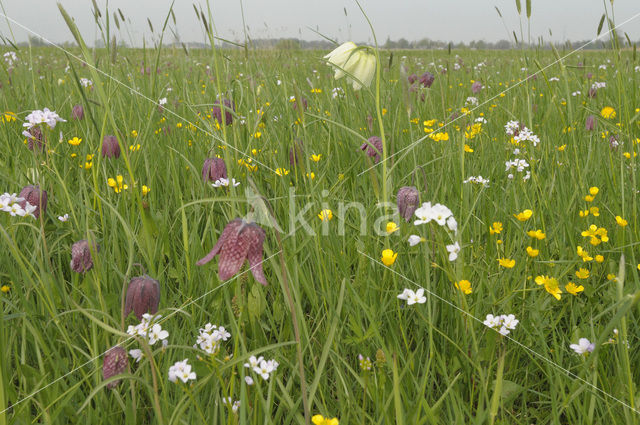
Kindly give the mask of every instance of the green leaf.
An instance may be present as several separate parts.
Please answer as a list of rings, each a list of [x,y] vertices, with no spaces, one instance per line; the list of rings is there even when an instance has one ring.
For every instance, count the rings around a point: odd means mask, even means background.
[[[598,25],[597,30],[597,35],[598,37],[601,33],[603,26],[605,18],[605,15],[603,14]]]

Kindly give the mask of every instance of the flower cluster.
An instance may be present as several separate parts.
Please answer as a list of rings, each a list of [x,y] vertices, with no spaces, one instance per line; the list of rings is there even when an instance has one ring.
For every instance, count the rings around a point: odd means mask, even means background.
[[[412,305],[417,303],[422,304],[426,302],[426,298],[424,295],[424,288],[419,288],[415,293],[412,289],[405,288],[402,293],[397,296],[398,299],[406,301],[407,305]]]
[[[603,242],[609,242],[608,233],[605,228],[597,226],[593,224],[588,227],[590,228],[580,233],[582,236],[590,238],[589,241],[591,245],[596,246]]]
[[[514,136],[514,140],[520,143],[521,142],[528,141],[532,143],[534,147],[538,145],[540,141],[539,137],[526,127],[525,127],[519,131],[517,135]]]
[[[487,314],[485,321],[483,323],[488,327],[497,330],[501,335],[505,336],[509,334],[511,330],[515,330],[516,326],[518,325],[519,321],[513,314],[496,316],[492,314]]]
[[[359,354],[358,357],[359,362],[359,366],[362,371],[369,371],[371,370],[373,365],[369,357],[365,357],[361,354]]]
[[[274,359],[266,360],[261,356],[257,358],[255,356],[251,356],[248,361],[248,362],[244,364],[244,367],[248,368],[263,378],[263,380],[268,380],[271,374],[277,370],[279,363]]]
[[[23,127],[30,129],[40,124],[46,123],[51,129],[55,128],[57,122],[67,122],[63,119],[54,111],[50,111],[48,108],[44,108],[44,110],[34,110],[25,118],[27,122],[23,123]],[[30,138],[34,137],[26,131],[22,133],[27,137]]]
[[[184,384],[191,380],[196,380],[196,373],[191,371],[191,365],[188,364],[188,359],[184,359],[183,361],[179,361],[177,362],[169,368],[168,376],[170,381],[175,383],[179,378]]]
[[[441,226],[447,226],[452,231],[457,232],[457,222],[450,209],[444,205],[438,203],[432,206],[430,202],[426,202],[413,213],[419,219],[414,221],[414,225],[417,225],[434,221]]]
[[[10,51],[3,54],[3,57],[8,66],[10,66],[11,67],[14,63],[15,62],[19,61],[18,60],[17,54],[13,51]]]
[[[212,182],[212,186],[216,188],[223,187],[227,187],[231,184],[234,188],[241,184],[233,178],[229,180],[230,179],[224,178],[218,178],[213,184]]]
[[[154,345],[156,342],[161,341],[163,346],[168,344],[167,338],[169,335],[168,331],[162,329],[161,325],[155,322],[162,316],[158,315],[154,316],[150,314],[144,313],[141,321],[137,326],[128,325],[127,334],[134,336],[139,336],[146,339],[149,345]]]
[[[529,168],[529,163],[524,159],[517,159],[504,162],[506,167],[505,171],[510,173],[506,176],[510,179],[514,179],[514,174],[510,170],[514,167],[517,172],[521,173],[525,171],[525,169]],[[529,170],[526,170],[525,174],[523,177],[523,181],[529,180],[531,175]]]
[[[510,121],[504,126],[506,134],[510,136],[514,136],[517,135],[520,130],[521,127],[519,122],[517,121]]]
[[[7,193],[3,193],[0,197],[0,210],[8,213],[12,216],[19,216],[21,217],[28,216],[36,218],[34,214],[38,206],[32,205],[23,198],[17,197],[15,193],[11,194]],[[20,204],[24,202],[25,203],[24,207]]]
[[[80,80],[79,80],[81,85],[86,88],[91,88],[93,87],[93,83],[90,79],[84,78],[80,78]]]
[[[484,178],[480,175],[476,176],[471,176],[462,182],[464,183],[468,183],[479,184],[485,187],[488,187],[490,182],[489,179]]]
[[[199,329],[199,335],[197,339],[195,348],[198,344],[201,349],[209,354],[213,355],[217,354],[220,348],[221,341],[225,341],[230,338],[231,334],[222,326],[218,327],[208,322],[204,327]]]

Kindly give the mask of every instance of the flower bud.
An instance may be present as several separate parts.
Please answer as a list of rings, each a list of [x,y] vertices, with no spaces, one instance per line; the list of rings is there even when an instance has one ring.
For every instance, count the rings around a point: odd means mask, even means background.
[[[42,209],[43,214],[46,213],[47,199],[48,199],[46,191],[41,191],[39,187],[30,185],[23,188],[20,193],[19,197],[24,199],[18,203],[23,208],[25,208],[27,202],[31,205],[37,207],[33,213],[34,217],[39,218],[40,212]]]
[[[120,147],[117,140],[116,136],[112,135],[108,135],[103,138],[101,153],[103,158],[119,158],[120,154]]]
[[[78,104],[74,106],[73,105],[71,116],[73,120],[83,120],[84,116],[84,110],[82,105]]]
[[[124,317],[126,317],[133,311],[139,321],[145,313],[157,314],[160,297],[160,289],[159,282],[146,275],[133,278],[128,285],[125,301]]]
[[[414,213],[418,206],[419,200],[419,195],[418,191],[415,187],[411,186],[404,186],[399,189],[397,195],[397,204],[400,215],[402,217],[408,222],[409,222]]]
[[[70,265],[71,269],[78,273],[84,273],[89,270],[93,267],[93,260],[91,254],[91,250],[89,244],[87,240],[81,240],[75,243],[74,243],[71,250],[72,258]],[[99,247],[96,243],[93,248],[96,253],[99,252]]]
[[[594,115],[589,115],[586,119],[585,125],[585,129],[588,131],[593,131],[596,127],[596,120]]]
[[[214,106],[212,110],[212,116],[219,122],[217,123],[222,123],[222,110],[224,106],[224,110],[225,124],[227,126],[231,125],[233,120],[233,116],[230,110],[235,111],[235,105],[232,101],[228,99],[224,99],[222,102],[223,107],[219,106],[221,105],[220,100],[214,101]]]
[[[382,141],[380,137],[376,136],[372,136],[366,142],[361,145],[360,149],[366,152],[367,156],[373,157],[374,163],[378,163],[383,150]]]
[[[226,164],[222,158],[213,157],[211,158],[207,158],[204,162],[202,173],[203,181],[205,182],[210,181],[215,182],[221,178],[228,179]]]
[[[125,349],[119,346],[114,346],[105,353],[102,372],[103,374],[103,379],[106,380],[114,376],[120,375],[128,369],[128,355]],[[107,388],[113,389],[119,384],[120,380],[116,380],[107,384]]]
[[[419,78],[419,82],[424,86],[422,87],[430,88],[433,83],[435,79],[435,76],[431,73],[427,71]]]

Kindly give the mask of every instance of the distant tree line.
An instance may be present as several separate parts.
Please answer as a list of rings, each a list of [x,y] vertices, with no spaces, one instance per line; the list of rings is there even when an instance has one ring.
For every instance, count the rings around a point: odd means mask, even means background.
[[[480,40],[474,40],[467,43],[463,42],[449,42],[424,38],[417,41],[410,41],[404,38],[392,40],[388,37],[382,47],[386,49],[463,49],[486,50],[507,50],[520,47],[550,49],[549,43],[544,41],[540,38],[535,42],[529,43],[516,42],[503,39],[495,42]],[[256,49],[295,50],[310,50],[319,49],[326,50],[334,48],[335,44],[327,40],[318,40],[310,41],[293,38],[273,38],[269,39],[248,39],[249,48]],[[590,43],[591,40],[557,42],[553,45],[559,50],[563,49],[574,50],[579,48],[588,49],[605,49],[611,47],[611,39],[603,39]],[[170,46],[183,47],[194,49],[209,48],[208,44],[200,42],[176,42],[167,44]],[[29,36],[28,42],[16,43],[20,46],[30,45],[35,47],[50,45],[39,37]],[[637,43],[619,35],[618,39],[620,47],[632,47]],[[221,47],[227,49],[237,49],[241,43],[235,44],[224,42]],[[105,47],[103,40],[97,40],[94,47],[99,48]],[[60,45],[68,47],[76,46],[74,42],[67,41]],[[118,40],[118,47],[128,47],[126,41]]]

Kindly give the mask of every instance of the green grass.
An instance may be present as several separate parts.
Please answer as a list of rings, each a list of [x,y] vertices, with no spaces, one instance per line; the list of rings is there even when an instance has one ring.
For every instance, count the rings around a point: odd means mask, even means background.
[[[551,51],[502,52],[452,51],[380,52],[382,67],[380,101],[388,151],[387,184],[392,203],[400,186],[416,185],[422,201],[448,205],[459,224],[460,257],[449,263],[445,247],[452,236],[435,224],[416,226],[394,217],[401,230],[381,237],[374,230],[374,221],[383,216],[382,167],[374,165],[359,148],[363,139],[379,134],[374,89],[356,92],[320,61],[325,51],[227,51],[164,49],[71,50],[110,76],[100,75],[54,47],[18,50],[20,61],[9,76],[6,63],[0,71],[0,110],[16,112],[18,121],[0,123],[0,192],[18,192],[26,184],[37,184],[49,192],[49,206],[41,221],[0,213],[0,282],[11,288],[1,295],[0,362],[2,412],[0,422],[167,423],[305,423],[305,412],[339,418],[343,424],[510,423],[637,423],[639,398],[638,295],[637,241],[640,236],[634,139],[639,138],[636,57],[631,51],[578,52],[526,82],[516,84],[556,59]],[[152,361],[133,362],[114,391],[102,380],[102,353],[118,343],[128,350],[142,346],[124,333],[136,318],[120,318],[123,289],[131,278],[143,273],[136,263],[161,284],[162,327],[169,332],[167,348],[151,347]],[[251,212],[244,193],[250,187],[263,197],[283,233],[266,226],[265,269],[270,286],[258,285],[246,268],[234,280],[219,282],[216,260],[200,268],[194,264],[212,248],[228,221]],[[69,121],[48,132],[47,152],[35,155],[22,143],[22,120],[30,110],[48,107]],[[235,189],[216,189],[201,181],[201,163],[213,153],[225,158],[230,175],[242,183]],[[227,328],[232,336],[213,359],[193,347],[200,327],[209,322]],[[71,244],[90,237],[101,245],[93,269],[82,276],[69,270]],[[244,364],[251,355],[277,359],[280,366],[267,382],[253,373],[255,385],[246,386]],[[542,141],[537,147],[524,143],[518,156],[503,128],[510,119],[524,122]],[[235,101],[237,117],[231,127],[217,128],[209,113],[218,93]],[[506,339],[481,324],[487,314],[514,313],[521,323]],[[410,73],[434,72],[434,86],[408,94],[400,68],[402,55]],[[198,377],[190,386],[168,382],[168,367],[187,357]],[[116,160],[101,159],[100,144],[105,134],[119,134],[124,156]],[[448,125],[450,115],[464,107],[474,79],[486,86],[476,97],[482,105]],[[517,157],[528,159],[532,178],[508,180],[504,162]],[[407,306],[395,296],[418,285],[428,290],[426,303]],[[593,247],[581,234],[591,224],[608,229],[609,241]],[[563,293],[558,301],[533,281],[541,274],[557,278]],[[411,143],[425,136],[423,121],[435,119],[434,130],[448,133],[449,141]],[[304,164],[291,168],[287,154],[297,139],[304,144]],[[292,207],[297,214],[309,205],[303,216],[318,236],[290,226]],[[586,358],[568,348],[584,336],[598,345]],[[366,213],[365,234],[355,207],[339,215],[340,203],[362,203]],[[474,139],[465,139],[465,129],[481,116],[487,121]],[[387,269],[379,260],[385,247],[398,252],[396,262]],[[129,188],[117,194],[106,183],[121,174]],[[575,252],[578,245],[605,260],[584,262]],[[154,101],[166,96],[165,111],[112,79],[134,88]],[[83,103],[86,115],[84,121],[70,121],[71,107]],[[461,182],[478,174],[490,180],[488,188]],[[232,414],[222,401],[226,396],[242,402],[238,414]],[[585,95],[595,80],[608,83],[592,100]],[[289,96],[308,99],[306,114],[294,109]],[[474,292],[465,296],[452,282],[469,279]],[[358,354],[371,358],[374,367],[367,373],[359,368]],[[598,116],[597,130],[586,132],[583,122],[591,114]],[[585,287],[576,297],[563,289],[570,280]],[[605,105],[616,109],[616,118],[606,120],[598,115]],[[323,224],[316,215],[324,208],[333,210],[334,218]],[[533,241],[525,232],[541,228],[547,238]],[[532,208],[533,218],[521,223],[513,215]],[[406,240],[413,233],[427,241],[411,248]],[[579,211],[598,206],[599,216],[580,217]],[[592,185],[600,189],[592,203],[583,200]],[[497,258],[516,259],[514,268],[499,267]],[[91,91],[76,82],[81,76],[95,81]],[[580,266],[590,270],[589,279],[575,280]],[[489,234],[492,222],[504,223],[501,234]],[[537,258],[526,256],[527,245],[541,250]],[[84,141],[76,148],[65,142],[76,135]],[[331,98],[334,86],[344,89],[344,98]],[[616,134],[622,144],[611,149],[609,137]],[[152,68],[150,75],[140,73],[141,61]],[[617,214],[628,220],[626,228],[616,225]],[[607,343],[614,327],[621,331],[613,343]],[[237,161],[250,158],[254,172]],[[71,217],[65,224],[56,219],[66,212]],[[290,171],[282,177],[273,172],[279,167]],[[90,170],[80,167],[94,154]],[[152,189],[142,197],[142,184]]]

